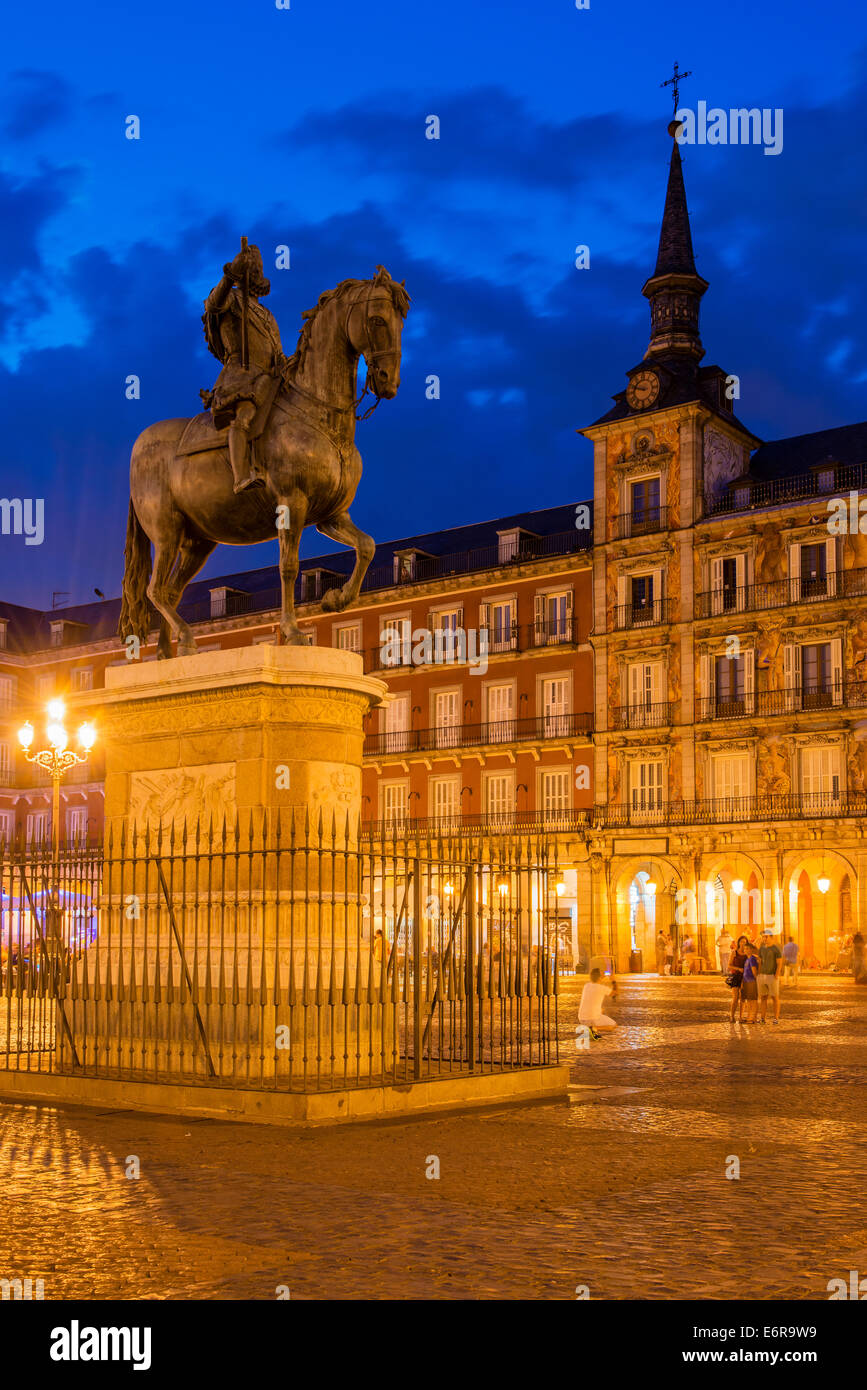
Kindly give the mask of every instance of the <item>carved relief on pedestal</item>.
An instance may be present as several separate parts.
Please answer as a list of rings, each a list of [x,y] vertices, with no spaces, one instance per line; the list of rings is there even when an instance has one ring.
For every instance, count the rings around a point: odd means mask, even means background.
[[[790,762],[788,753],[782,740],[778,738],[766,737],[759,740],[757,750],[757,791],[759,795],[783,796],[788,794],[791,789]]]
[[[174,825],[176,836],[185,824],[192,833],[197,821],[206,829],[212,820],[215,828],[222,825],[223,817],[233,820],[235,809],[235,763],[223,763],[192,770],[177,768],[134,773],[130,774],[129,821],[142,830],[148,824],[154,829],[161,826],[165,834]]]
[[[723,493],[727,484],[744,472],[744,451],[727,435],[710,425],[704,431],[704,491],[707,498],[716,498]]]
[[[345,825],[347,814],[357,814],[360,806],[361,786],[361,770],[343,765],[316,764],[311,766],[308,801],[312,822],[316,824],[321,811],[326,834],[330,829],[333,817],[340,832]]]

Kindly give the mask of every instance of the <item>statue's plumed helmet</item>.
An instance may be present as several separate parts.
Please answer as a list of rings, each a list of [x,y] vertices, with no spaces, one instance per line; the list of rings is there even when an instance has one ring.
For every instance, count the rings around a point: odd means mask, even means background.
[[[257,297],[267,295],[271,288],[269,280],[265,278],[263,262],[261,252],[258,246],[250,244],[235,257],[233,261],[224,267],[224,272],[240,280],[245,266],[248,273],[248,282],[250,293]]]

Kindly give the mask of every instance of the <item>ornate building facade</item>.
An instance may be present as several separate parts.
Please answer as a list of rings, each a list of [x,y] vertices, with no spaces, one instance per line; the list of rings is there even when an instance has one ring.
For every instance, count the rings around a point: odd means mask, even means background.
[[[347,552],[305,562],[299,577],[299,619],[313,642],[356,650],[389,687],[391,702],[371,717],[365,747],[364,814],[394,828],[481,832],[539,825],[558,838],[564,939],[577,959],[603,954],[652,969],[657,930],[690,931],[710,963],[721,920],[755,930],[764,922],[799,940],[804,958],[826,967],[849,932],[867,928],[867,538],[859,529],[858,493],[867,482],[867,423],[762,444],[737,417],[738,378],[719,367],[704,365],[698,311],[708,283],[696,271],[678,143],[673,141],[657,263],[643,290],[652,311],[650,343],[606,414],[582,431],[594,443],[593,499],[380,545],[356,607],[337,616],[320,613],[321,595],[348,572]],[[101,688],[107,666],[127,661],[116,637],[117,600],[45,612],[0,603],[0,835],[39,839],[49,831],[50,791],[18,754],[14,730],[51,696]],[[263,569],[191,585],[182,608],[203,649],[276,641],[279,592],[275,569]],[[99,750],[63,791],[64,834],[97,838],[102,826]],[[156,659],[155,631],[141,659]]]

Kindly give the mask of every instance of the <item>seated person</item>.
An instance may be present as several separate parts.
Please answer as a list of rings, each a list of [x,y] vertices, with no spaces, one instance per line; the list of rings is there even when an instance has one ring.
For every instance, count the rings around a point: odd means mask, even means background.
[[[616,999],[616,981],[609,985],[602,982],[601,972],[598,967],[591,970],[589,982],[584,985],[579,1006],[579,1024],[590,1028],[591,1036],[596,1036],[599,1031],[614,1029],[617,1025],[615,1021],[601,1012],[603,1000],[609,995]]]

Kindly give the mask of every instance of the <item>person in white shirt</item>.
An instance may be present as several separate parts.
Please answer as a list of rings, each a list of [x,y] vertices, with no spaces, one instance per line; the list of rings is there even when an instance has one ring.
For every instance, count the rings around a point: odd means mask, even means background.
[[[584,985],[579,1006],[579,1024],[589,1027],[592,1035],[596,1030],[608,1030],[616,1028],[616,1021],[601,1012],[604,999],[610,995],[616,1000],[616,981],[610,985],[601,983],[601,972],[597,967],[591,970],[588,983]]]
[[[728,975],[728,967],[734,943],[732,936],[726,927],[724,926],[717,939],[717,947],[720,966],[720,970],[724,975]]]

